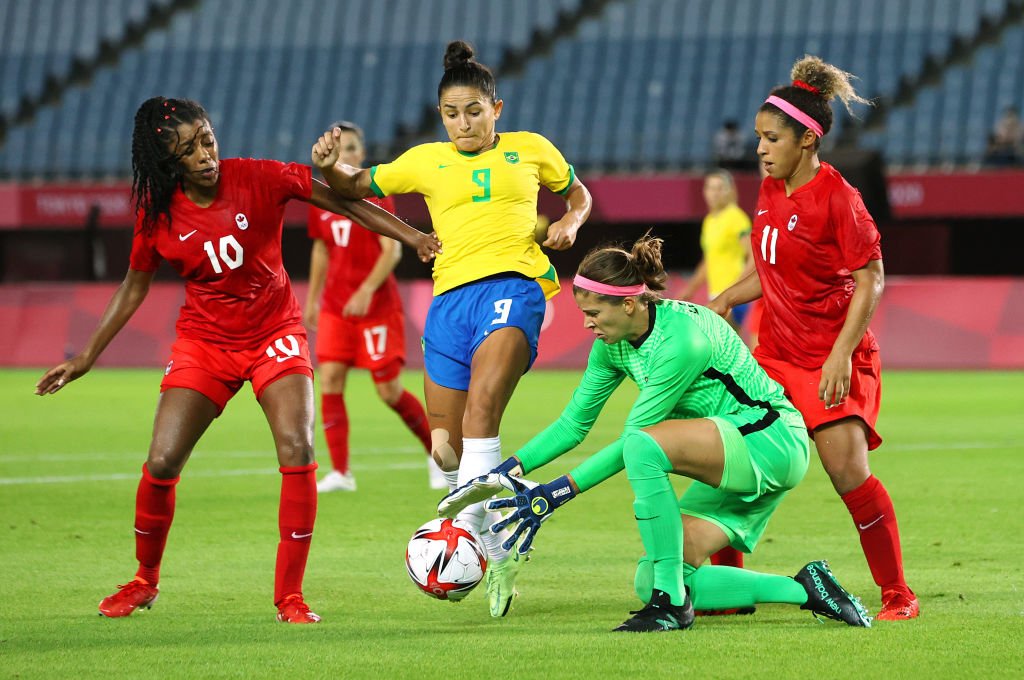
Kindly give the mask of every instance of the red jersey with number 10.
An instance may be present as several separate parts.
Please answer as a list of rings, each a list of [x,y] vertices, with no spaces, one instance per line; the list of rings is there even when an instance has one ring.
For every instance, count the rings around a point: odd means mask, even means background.
[[[807,368],[818,368],[824,364],[845,321],[855,285],[851,272],[866,266],[870,260],[881,259],[880,235],[858,192],[830,164],[822,163],[816,177],[787,197],[783,180],[765,178],[761,185],[751,236],[755,262],[765,301],[758,339],[759,353]],[[873,334],[868,329],[859,347],[878,349]]]
[[[179,187],[171,201],[171,225],[161,218],[150,232],[143,232],[141,214],[137,217],[130,261],[131,269],[154,272],[163,258],[186,280],[186,296],[176,325],[178,337],[201,340],[230,349],[250,349],[281,328],[301,323],[301,313],[282,263],[281,240],[285,204],[292,198],[309,200],[312,190],[311,167],[269,160],[227,159],[221,161],[217,196],[209,207],[203,208],[190,201]]]
[[[308,220],[308,236],[313,239],[320,239],[325,243],[330,259],[321,304],[321,311],[342,317],[344,306],[370,273],[381,255],[380,236],[345,217],[323,210],[311,205]],[[366,317],[380,317],[402,309],[396,279],[392,272],[374,293]],[[366,200],[394,214],[394,200],[390,197],[380,199],[372,197]]]

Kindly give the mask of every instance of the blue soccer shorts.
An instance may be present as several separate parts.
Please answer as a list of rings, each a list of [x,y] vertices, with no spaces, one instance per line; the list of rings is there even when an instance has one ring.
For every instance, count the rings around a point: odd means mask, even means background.
[[[434,383],[452,389],[467,391],[469,387],[471,362],[476,349],[493,332],[506,327],[519,328],[525,335],[530,351],[529,369],[536,359],[538,340],[546,308],[546,301],[541,287],[535,280],[511,275],[505,277],[492,277],[457,287],[434,298],[427,315],[423,337],[424,363],[427,374]]]

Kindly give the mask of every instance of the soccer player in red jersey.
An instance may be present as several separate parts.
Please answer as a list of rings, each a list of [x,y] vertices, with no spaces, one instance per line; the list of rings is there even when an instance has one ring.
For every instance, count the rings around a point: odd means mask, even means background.
[[[793,65],[792,84],[774,89],[756,116],[757,151],[767,175],[761,185],[752,232],[756,269],[709,304],[722,315],[734,306],[763,296],[763,314],[755,356],[771,377],[781,383],[811,432],[823,466],[853,518],[872,576],[883,592],[878,620],[900,620],[918,617],[919,603],[904,577],[897,518],[888,491],[870,471],[868,453],[882,443],[875,427],[881,399],[881,371],[878,346],[868,324],[885,286],[879,233],[860,196],[833,167],[817,158],[821,138],[832,126],[831,100],[838,96],[848,108],[851,101],[865,102],[850,85],[850,74],[809,55]]]
[[[95,332],[80,353],[45,373],[36,386],[36,394],[52,394],[89,371],[100,354],[143,302],[160,260],[166,260],[186,281],[184,303],[177,324],[177,337],[162,381],[151,443],[137,492],[134,530],[139,567],[135,579],[99,603],[100,614],[110,617],[127,616],[140,607],[150,608],[157,597],[160,565],[175,507],[175,489],[181,472],[196,442],[246,380],[250,382],[271,428],[282,475],[274,602],[281,622],[314,623],[320,619],[304,602],[301,587],[316,515],[312,371],[300,310],[280,258],[284,204],[293,197],[345,216],[414,247],[425,261],[439,248],[436,240],[409,227],[390,214],[365,202],[346,200],[313,178],[309,166],[265,160],[219,158],[217,141],[207,112],[195,101],[154,97],[144,102],[136,113],[132,144],[133,186],[137,217],[128,274],[106,308]]]
[[[349,468],[349,423],[344,396],[347,373],[352,366],[369,370],[380,398],[398,414],[426,450],[432,488],[447,488],[447,481],[430,455],[431,436],[425,411],[420,401],[403,387],[399,376],[405,361],[404,315],[393,271],[401,257],[401,244],[389,238],[371,233],[349,219],[310,205],[308,233],[314,241],[311,257],[310,280],[304,315],[306,326],[317,330],[316,351],[321,383],[321,416],[333,468],[317,485],[318,492],[356,491],[356,481]],[[362,129],[349,121],[338,121],[330,127],[340,129],[341,163],[360,168],[366,156]],[[394,212],[393,197],[367,199],[390,212]]]

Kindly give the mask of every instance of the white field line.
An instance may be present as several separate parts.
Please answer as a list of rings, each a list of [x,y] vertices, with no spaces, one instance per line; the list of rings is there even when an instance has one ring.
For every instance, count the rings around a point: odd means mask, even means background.
[[[140,477],[140,471],[131,473],[119,473],[84,475],[43,476],[27,477],[0,477],[0,486],[36,484],[46,484],[100,482],[126,480],[137,481]],[[213,478],[270,475],[280,474],[276,467],[263,468],[234,470],[205,470],[189,471],[185,473],[185,478]],[[354,466],[356,471],[371,470],[399,470],[426,469],[426,462],[417,463],[397,463],[381,465],[366,465]]]
[[[22,477],[0,477],[0,486],[40,484],[98,482],[139,479],[139,472],[85,475],[57,475]],[[1021,442],[991,442],[970,441],[966,442],[921,442],[893,445],[884,445],[880,451],[927,451],[951,452],[992,448],[1016,448],[1021,446]],[[0,464],[8,462],[76,462],[91,460],[123,460],[135,453],[98,454],[20,454],[0,456]],[[267,475],[279,474],[275,466],[255,469],[208,471],[200,470],[187,472],[185,476],[201,478]],[[361,464],[357,461],[354,466],[357,471],[390,470],[417,470],[425,467],[425,461]],[[197,452],[192,455],[209,461],[218,458],[258,458],[274,456],[270,451],[249,452],[245,451],[215,452],[204,455]],[[417,447],[403,447],[387,448],[361,448],[355,453],[355,457],[366,454],[377,456],[416,453],[422,451]],[[564,462],[585,457],[578,454],[564,457]]]

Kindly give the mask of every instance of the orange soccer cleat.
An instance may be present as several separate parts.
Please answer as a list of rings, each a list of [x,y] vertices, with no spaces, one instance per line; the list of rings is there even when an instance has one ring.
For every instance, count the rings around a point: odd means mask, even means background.
[[[312,612],[304,601],[301,594],[293,594],[285,597],[278,606],[277,620],[282,622],[300,624],[317,623],[321,620],[320,616]]]
[[[103,616],[112,618],[129,616],[138,608],[150,609],[158,596],[158,588],[139,577],[126,584],[118,586],[118,591],[103,599],[99,604],[99,613]]]
[[[896,621],[913,619],[919,617],[920,609],[918,599],[912,595],[896,591],[891,591],[883,594],[883,601],[881,609],[875,619],[881,621]]]

